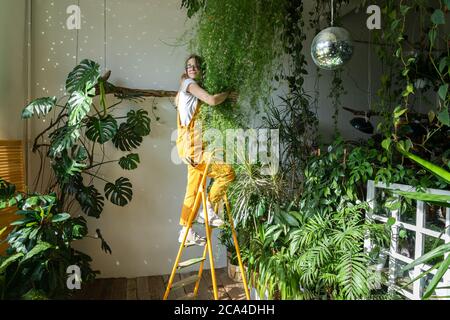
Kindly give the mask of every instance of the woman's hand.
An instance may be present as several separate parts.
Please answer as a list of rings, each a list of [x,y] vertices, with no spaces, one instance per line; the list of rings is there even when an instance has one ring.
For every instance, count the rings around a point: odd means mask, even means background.
[[[233,91],[228,93],[228,98],[233,104],[236,104],[239,97],[239,94],[237,92]]]

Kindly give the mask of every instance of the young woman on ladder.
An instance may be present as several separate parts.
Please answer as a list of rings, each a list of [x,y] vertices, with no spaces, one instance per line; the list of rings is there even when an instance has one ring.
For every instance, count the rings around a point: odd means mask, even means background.
[[[188,232],[186,245],[205,245],[206,239],[200,236],[187,226],[189,217],[193,209],[194,203],[209,154],[203,151],[202,133],[199,113],[203,103],[213,107],[222,103],[228,98],[236,102],[237,93],[225,92],[213,95],[205,91],[201,86],[202,73],[201,66],[201,58],[196,55],[190,55],[185,63],[185,71],[181,78],[181,86],[175,99],[177,107],[177,122],[178,134],[176,143],[179,156],[187,165],[188,170],[186,191],[181,212],[180,223],[182,227],[179,233],[179,242],[182,242],[185,232]],[[207,198],[208,225],[219,227],[224,224],[222,219],[213,211],[218,203],[220,208],[223,204],[221,202],[229,184],[235,179],[234,171],[229,164],[217,163],[212,162],[208,171],[207,176],[214,179],[213,184]],[[197,222],[204,223],[204,211],[200,210],[200,215],[196,212]]]

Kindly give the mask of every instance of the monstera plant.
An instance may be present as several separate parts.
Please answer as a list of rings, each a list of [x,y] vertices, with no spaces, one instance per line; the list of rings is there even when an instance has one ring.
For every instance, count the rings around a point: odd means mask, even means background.
[[[48,127],[35,137],[32,150],[40,156],[41,164],[39,173],[35,181],[35,188],[44,185],[44,179],[48,179],[47,185],[42,192],[53,193],[58,197],[58,211],[68,213],[76,201],[85,214],[91,217],[99,218],[103,210],[106,199],[119,206],[125,206],[133,199],[132,183],[127,177],[119,177],[114,180],[99,175],[99,170],[103,165],[116,163],[124,170],[136,169],[140,161],[139,154],[132,152],[141,145],[143,138],[150,133],[150,119],[147,111],[142,109],[134,110],[130,109],[126,114],[117,112],[118,107],[126,100],[139,100],[139,95],[116,94],[117,101],[108,106],[106,95],[111,92],[111,84],[106,81],[109,75],[101,76],[99,63],[89,60],[84,60],[69,73],[66,82],[66,95],[58,99],[54,97],[44,97],[36,99],[23,109],[22,118],[53,116]],[[124,153],[118,159],[105,161],[105,147],[107,143]],[[52,172],[49,178],[44,169],[47,158],[51,164]],[[104,182],[103,190],[99,190],[93,181]]]

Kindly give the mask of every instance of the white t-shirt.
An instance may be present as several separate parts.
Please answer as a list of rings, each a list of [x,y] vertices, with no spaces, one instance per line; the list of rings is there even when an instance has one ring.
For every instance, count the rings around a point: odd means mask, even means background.
[[[188,78],[183,81],[179,92],[179,96],[178,107],[180,118],[181,125],[186,126],[189,124],[193,117],[196,110],[197,104],[199,99],[187,91],[187,87],[192,83],[196,83],[195,80]]]

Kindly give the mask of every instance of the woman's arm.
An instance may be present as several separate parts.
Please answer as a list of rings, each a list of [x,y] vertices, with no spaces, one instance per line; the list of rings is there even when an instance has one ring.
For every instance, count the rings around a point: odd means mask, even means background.
[[[195,83],[191,83],[186,90],[196,97],[207,104],[211,106],[215,106],[220,104],[225,101],[229,94],[228,92],[225,92],[214,95],[211,95],[202,88],[197,84]]]

